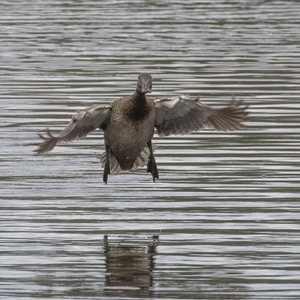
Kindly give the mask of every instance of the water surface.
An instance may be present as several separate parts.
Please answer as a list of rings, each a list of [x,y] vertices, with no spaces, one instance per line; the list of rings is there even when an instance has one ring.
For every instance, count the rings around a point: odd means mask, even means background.
[[[299,75],[299,1],[178,1],[36,1],[2,1],[0,21],[1,54],[0,59],[0,125],[1,145],[0,160],[1,250],[0,295],[2,299],[115,299],[126,298],[181,299],[300,299],[300,271],[299,136]],[[154,77],[153,97],[181,94],[201,95],[203,102],[215,106],[226,106],[233,94],[250,106],[250,116],[245,128],[234,132],[222,133],[209,130],[184,136],[172,136],[164,139],[154,138],[156,158],[161,178],[154,184],[145,169],[110,177],[107,186],[102,183],[102,170],[97,158],[104,150],[102,133],[96,130],[86,139],[59,146],[47,155],[34,156],[32,143],[38,142],[37,133],[49,127],[57,134],[69,121],[76,110],[97,103],[107,104],[119,97],[133,93],[137,76],[140,71],[149,71]]]

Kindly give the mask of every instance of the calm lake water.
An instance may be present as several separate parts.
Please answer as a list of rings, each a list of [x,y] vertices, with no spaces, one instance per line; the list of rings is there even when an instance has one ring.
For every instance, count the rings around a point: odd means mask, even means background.
[[[300,131],[299,120],[300,52],[299,1],[228,1],[224,0],[208,1],[134,1],[126,0],[104,1],[83,1],[34,0],[30,1],[2,1],[0,20],[0,134],[1,138],[0,199],[1,210],[0,247],[0,299],[129,299],[134,298],[169,299],[300,299],[300,293]],[[104,151],[102,132],[94,131],[88,138],[59,146],[47,155],[35,156],[32,144],[39,141],[37,134],[48,127],[56,134],[63,129],[77,109],[96,103],[106,104],[135,90],[137,75],[142,71],[150,72],[154,80],[152,97],[182,94],[201,95],[203,102],[217,107],[227,105],[232,95],[248,104],[251,113],[244,129],[227,133],[208,130],[188,135],[154,139],[160,178],[155,184],[145,169],[110,177],[107,186],[102,183],[102,170],[97,156]]]

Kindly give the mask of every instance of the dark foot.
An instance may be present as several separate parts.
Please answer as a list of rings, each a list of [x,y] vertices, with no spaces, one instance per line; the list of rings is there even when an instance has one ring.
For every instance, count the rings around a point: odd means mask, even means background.
[[[147,166],[147,173],[151,173],[152,174],[153,182],[155,182],[155,179],[159,179],[159,175],[155,159],[153,155],[151,156],[150,154],[149,160]]]
[[[108,178],[108,174],[110,174],[109,165],[108,167],[106,163],[105,166],[103,176],[103,181],[106,185],[107,184]]]
[[[106,148],[106,159],[104,169],[103,177],[103,181],[106,185],[107,184],[108,178],[109,173],[110,175],[110,170],[109,155],[110,150],[107,145]]]
[[[147,173],[151,173],[152,174],[153,182],[155,182],[155,179],[159,179],[159,175],[155,159],[153,152],[152,143],[150,140],[147,144],[148,148],[149,148],[150,152],[149,158],[147,166]]]

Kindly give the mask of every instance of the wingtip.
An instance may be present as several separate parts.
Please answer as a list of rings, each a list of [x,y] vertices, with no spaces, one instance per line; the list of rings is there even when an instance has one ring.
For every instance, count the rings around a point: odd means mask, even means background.
[[[250,114],[250,113],[249,109],[248,111],[249,105],[246,105],[243,100],[236,100],[236,98],[234,94],[232,94],[232,99],[230,103],[229,107],[235,107],[243,110],[243,114],[245,118]]]
[[[244,123],[248,120],[249,110],[248,111],[249,106],[244,104],[244,102],[240,100],[238,102],[233,94],[229,106],[226,107],[220,110],[219,109],[219,114],[210,119],[210,121],[215,129],[222,131],[230,131],[237,130],[246,126]]]
[[[43,141],[44,142],[33,144],[39,148],[36,149],[32,151],[36,153],[36,155],[40,155],[46,152],[50,151],[54,148],[56,144],[59,139],[55,137],[54,137],[49,128],[47,128],[46,127],[45,132],[47,136],[43,135],[40,133],[38,133],[38,135]]]

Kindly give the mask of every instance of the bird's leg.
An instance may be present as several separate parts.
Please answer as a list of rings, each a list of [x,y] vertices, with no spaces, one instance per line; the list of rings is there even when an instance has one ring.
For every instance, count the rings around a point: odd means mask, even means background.
[[[153,152],[152,144],[151,140],[147,143],[148,149],[149,147],[150,153],[149,158],[147,166],[147,173],[151,173],[153,178],[153,182],[155,182],[155,178],[159,179],[159,175],[155,159]]]
[[[106,157],[104,169],[103,176],[103,181],[106,185],[107,184],[108,176],[109,173],[110,175],[110,164],[109,159],[110,149],[106,144],[105,149],[106,153]]]

